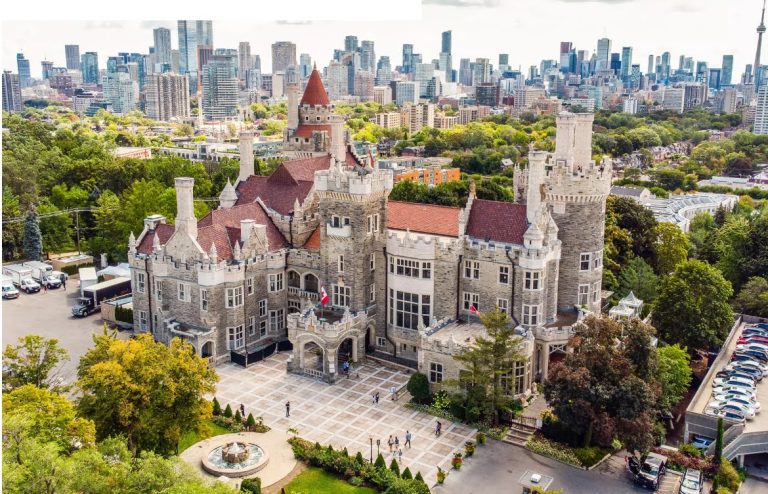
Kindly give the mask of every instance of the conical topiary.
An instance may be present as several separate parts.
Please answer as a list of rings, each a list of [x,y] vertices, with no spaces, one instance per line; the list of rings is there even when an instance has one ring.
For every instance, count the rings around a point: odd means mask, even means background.
[[[231,407],[228,403],[224,411],[223,416],[226,418],[231,418],[233,415]]]
[[[234,421],[237,423],[241,423],[242,421],[242,417],[239,410],[237,410],[234,415]]]
[[[409,480],[413,479],[413,476],[411,472],[407,466],[400,477],[405,480]]]
[[[214,416],[216,416],[220,415],[222,411],[221,408],[220,404],[216,397],[214,397],[212,403],[212,412]]]
[[[365,463],[365,461],[363,457],[361,451],[360,453],[359,451],[355,457],[355,461],[359,464],[361,464],[361,465]]]
[[[380,454],[379,454],[376,459],[374,465],[376,468],[385,469],[386,465],[384,457]]]
[[[414,479],[415,480],[419,481],[423,483],[425,483],[423,478],[419,470],[416,475]]]
[[[249,413],[246,422],[246,424],[249,429],[255,426],[256,423],[252,413]]]
[[[395,458],[394,460],[394,457],[390,465],[389,469],[399,477],[400,477],[400,471],[399,466]]]

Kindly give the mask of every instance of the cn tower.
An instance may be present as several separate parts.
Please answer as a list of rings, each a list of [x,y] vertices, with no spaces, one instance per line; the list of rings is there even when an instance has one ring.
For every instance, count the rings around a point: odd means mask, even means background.
[[[755,85],[755,91],[759,84],[758,71],[760,64],[761,53],[762,39],[763,35],[766,31],[766,27],[764,23],[765,14],[766,0],[763,0],[763,6],[760,25],[757,27],[758,39],[754,65],[753,68],[753,81]]]

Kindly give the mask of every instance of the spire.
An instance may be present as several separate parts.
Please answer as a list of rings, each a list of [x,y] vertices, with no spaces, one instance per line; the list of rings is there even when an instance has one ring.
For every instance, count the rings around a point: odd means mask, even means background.
[[[241,255],[240,243],[239,241],[235,241],[235,246],[233,250],[234,259],[237,261],[240,261]]]
[[[212,242],[211,247],[209,251],[209,258],[212,263],[217,263],[218,257],[217,250],[214,242]]]
[[[152,247],[154,252],[159,252],[161,249],[161,245],[159,239],[159,235],[155,231],[153,238],[153,243]]]
[[[237,201],[238,197],[235,189],[230,180],[228,179],[226,185],[222,191],[219,197],[220,203],[220,208],[229,208],[235,205]]]
[[[132,230],[129,237],[129,244],[128,242],[129,249],[129,253],[134,254],[136,253],[136,239],[134,234]]]
[[[321,79],[320,75],[316,68],[314,68],[310,76],[302,98],[300,102],[300,106],[306,105],[315,106],[326,106],[330,104],[330,101]]]
[[[760,66],[761,51],[762,41],[762,37],[766,30],[766,27],[764,23],[765,14],[766,0],[764,0],[763,5],[760,24],[757,28],[758,38],[758,42],[756,52],[754,65],[753,70],[753,79],[755,86],[755,91],[757,91],[759,84],[759,77],[758,70]]]

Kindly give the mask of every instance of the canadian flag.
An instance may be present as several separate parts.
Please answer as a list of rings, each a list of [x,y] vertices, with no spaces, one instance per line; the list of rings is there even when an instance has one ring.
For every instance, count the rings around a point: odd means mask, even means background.
[[[330,299],[324,287],[324,285],[321,289],[320,297],[320,301],[323,306],[327,304]]]
[[[472,304],[470,307],[470,312],[474,313],[478,315],[480,315],[480,314],[475,304]]]

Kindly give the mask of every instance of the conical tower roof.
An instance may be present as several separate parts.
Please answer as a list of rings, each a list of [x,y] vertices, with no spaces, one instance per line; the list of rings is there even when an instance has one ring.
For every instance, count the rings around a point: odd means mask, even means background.
[[[308,82],[299,105],[325,106],[330,104],[330,100],[324,87],[319,73],[315,67],[310,76]]]

